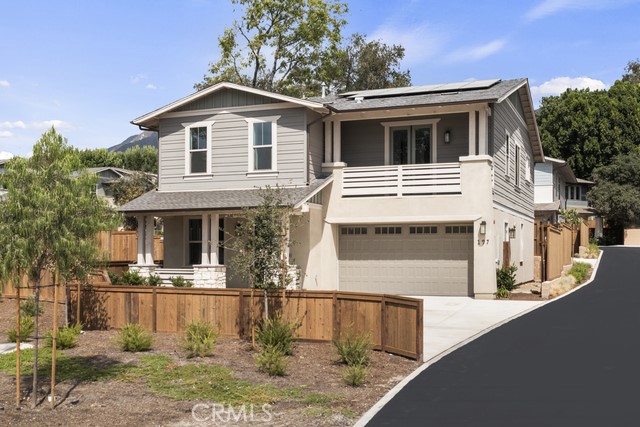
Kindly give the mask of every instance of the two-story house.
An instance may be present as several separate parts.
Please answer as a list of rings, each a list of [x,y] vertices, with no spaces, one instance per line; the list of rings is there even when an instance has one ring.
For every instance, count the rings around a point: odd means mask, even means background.
[[[132,124],[159,132],[159,187],[120,208],[125,214],[138,216],[138,264],[131,266],[145,273],[192,276],[198,286],[240,287],[247,286],[226,269],[232,253],[218,243],[234,231],[236,215],[245,207],[260,204],[257,187],[280,185],[302,219],[292,232],[289,256],[301,272],[299,286],[305,289],[332,289],[414,295],[466,295],[491,299],[496,289],[495,269],[503,263],[503,251],[509,250],[511,262],[518,266],[518,282],[533,279],[534,163],[543,161],[543,154],[526,79],[481,81],[354,92],[309,99],[299,99],[228,83],[217,84],[135,119]],[[164,218],[165,260],[162,269],[155,266],[152,258],[153,216]]]

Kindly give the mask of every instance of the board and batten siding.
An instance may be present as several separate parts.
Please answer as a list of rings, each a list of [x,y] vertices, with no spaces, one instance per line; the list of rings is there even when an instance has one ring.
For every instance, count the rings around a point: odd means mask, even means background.
[[[287,108],[261,111],[241,112],[224,112],[209,116],[182,117],[161,119],[159,129],[159,191],[215,190],[220,189],[244,189],[267,186],[286,185],[304,185],[306,181],[305,166],[306,118],[304,108]],[[249,169],[248,158],[249,153],[248,140],[249,125],[245,119],[280,116],[277,122],[277,177],[272,178],[261,176],[248,176]],[[212,134],[211,161],[211,177],[192,179],[185,175],[185,127],[198,122],[215,122],[209,127]]]
[[[346,121],[341,123],[342,160],[352,167],[384,165],[384,134],[385,128],[381,123],[387,123],[395,121],[406,122],[433,119],[439,119],[437,126],[437,135],[433,135],[432,142],[437,140],[437,163],[458,162],[460,157],[468,155],[468,113],[433,116],[422,116],[375,120]],[[444,132],[449,130],[452,141],[448,144],[444,144]]]
[[[174,111],[178,112],[220,108],[230,108],[269,104],[273,103],[282,102],[276,99],[238,90],[224,88],[218,91],[193,101],[175,109]]]
[[[530,218],[534,215],[533,161],[533,154],[528,132],[524,119],[511,104],[508,99],[494,106],[492,115],[493,127],[494,196],[495,203]],[[515,170],[516,146],[520,146],[520,186],[515,186]],[[506,136],[510,135],[509,164],[507,164]],[[528,180],[525,168],[529,168]]]

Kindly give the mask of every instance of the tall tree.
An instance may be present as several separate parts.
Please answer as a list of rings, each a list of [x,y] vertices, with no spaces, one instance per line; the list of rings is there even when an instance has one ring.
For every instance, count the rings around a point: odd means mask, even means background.
[[[140,147],[134,146],[123,152],[111,152],[104,148],[79,150],[81,165],[88,168],[93,167],[110,167],[123,168],[143,172],[157,174],[158,155],[158,151],[155,147],[149,146]]]
[[[625,68],[626,73],[622,76],[622,80],[625,81],[637,84],[640,84],[640,59],[636,59],[628,62]]]
[[[590,91],[569,89],[559,96],[544,97],[537,113],[538,124],[545,152],[548,155],[566,160],[577,175],[588,179],[595,168],[608,164],[613,157],[620,154],[627,154],[634,151],[640,144],[640,86],[629,81],[618,81],[608,90]]]
[[[367,41],[365,35],[355,33],[351,36],[345,45],[334,51],[328,51],[324,52],[321,66],[318,71],[317,81],[327,83],[333,91],[338,92],[408,86],[412,84],[409,70],[400,70],[400,63],[405,54],[405,49],[400,45],[388,45],[380,40]]]
[[[229,81],[270,91],[299,96],[305,95],[304,79],[318,65],[323,51],[327,49],[336,49],[341,39],[341,29],[347,22],[342,18],[347,11],[347,5],[337,0],[232,0],[232,3],[242,9],[242,16],[217,39],[221,50],[221,58],[216,62],[210,64],[209,74],[204,76],[204,80],[194,86],[199,90],[222,81]]]
[[[32,158],[14,158],[6,164],[5,172],[0,178],[0,184],[7,191],[0,206],[0,266],[0,271],[5,277],[12,278],[18,277],[23,273],[27,274],[34,288],[35,305],[39,304],[42,275],[44,271],[57,272],[65,278],[85,278],[91,269],[96,267],[99,253],[96,240],[99,231],[112,229],[118,217],[108,207],[105,200],[97,198],[95,192],[96,176],[82,169],[77,151],[68,145],[64,138],[52,128],[34,145]],[[39,341],[38,312],[36,309],[32,401],[34,407],[37,401],[38,341]]]

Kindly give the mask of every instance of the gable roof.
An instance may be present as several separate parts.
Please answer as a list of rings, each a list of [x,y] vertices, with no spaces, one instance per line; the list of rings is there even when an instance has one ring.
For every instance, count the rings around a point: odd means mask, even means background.
[[[292,103],[318,111],[327,111],[322,103],[305,100],[285,95],[270,92],[260,89],[247,87],[242,85],[226,82],[221,82],[182,98],[144,115],[132,120],[131,123],[138,126],[151,128],[157,124],[158,117],[163,114],[174,111],[187,104],[224,89],[230,89],[275,99],[284,102]]]
[[[558,159],[546,156],[544,158],[544,163],[553,163],[553,170],[557,170],[564,178],[566,183],[576,183],[577,179],[573,171],[569,165],[565,160]]]

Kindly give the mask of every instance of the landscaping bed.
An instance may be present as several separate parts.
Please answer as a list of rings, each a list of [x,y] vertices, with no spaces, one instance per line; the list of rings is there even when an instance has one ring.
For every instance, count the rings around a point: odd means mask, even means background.
[[[119,331],[89,331],[78,336],[78,347],[60,351],[56,391],[57,408],[52,411],[48,402],[50,377],[43,373],[38,396],[43,401],[33,411],[29,394],[31,375],[23,376],[23,401],[20,409],[15,409],[15,378],[11,373],[9,359],[0,355],[0,425],[44,425],[145,426],[200,425],[207,424],[224,425],[225,418],[236,425],[334,426],[351,425],[390,389],[418,366],[419,362],[381,352],[373,352],[365,384],[359,387],[347,386],[342,379],[343,365],[336,363],[337,357],[333,344],[298,342],[289,358],[285,377],[272,377],[258,371],[254,358],[256,353],[248,341],[220,337],[211,357],[187,359],[178,334],[155,334],[152,351],[137,353],[122,352],[116,341]],[[0,303],[0,341],[7,341],[4,332],[13,324],[14,301],[6,300]],[[232,404],[235,415],[219,404],[221,398]],[[218,419],[212,420],[212,405],[217,402]],[[43,331],[50,330],[50,320],[40,325]],[[44,319],[50,319],[50,306],[45,306]],[[193,405],[198,405],[195,412],[198,419],[192,417]],[[249,413],[253,403],[253,422]],[[28,360],[29,352],[24,352],[24,358]],[[242,417],[243,403],[246,411]]]

